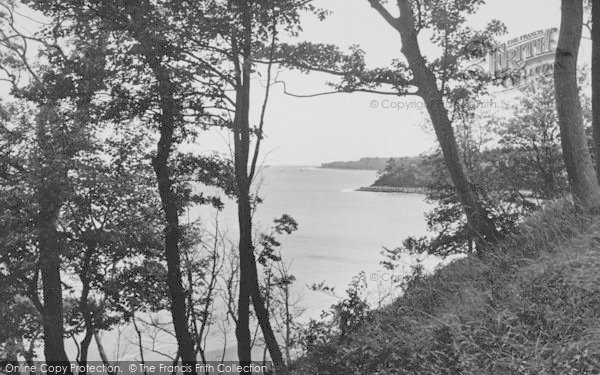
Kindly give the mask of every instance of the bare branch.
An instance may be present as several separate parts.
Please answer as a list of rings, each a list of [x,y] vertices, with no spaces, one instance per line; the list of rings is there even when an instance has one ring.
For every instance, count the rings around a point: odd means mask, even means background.
[[[380,95],[399,96],[407,96],[418,95],[418,91],[413,92],[405,91],[394,92],[377,90],[371,89],[349,89],[344,91],[340,90],[335,90],[331,91],[312,94],[295,94],[287,91],[287,86],[285,81],[275,81],[274,84],[278,83],[282,85],[284,89],[284,94],[294,97],[299,98],[310,98],[328,95],[337,94],[347,94],[359,92],[366,93],[376,94]]]

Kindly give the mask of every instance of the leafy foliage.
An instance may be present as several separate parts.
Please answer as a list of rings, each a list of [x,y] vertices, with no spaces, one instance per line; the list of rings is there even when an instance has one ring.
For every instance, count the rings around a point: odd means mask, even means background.
[[[598,332],[598,302],[597,263],[590,260],[598,255],[593,249],[599,228],[594,220],[577,216],[566,203],[550,207],[533,215],[520,225],[520,233],[505,240],[483,258],[471,256],[456,260],[428,275],[418,268],[404,279],[404,295],[391,305],[375,312],[343,341],[322,322],[312,324],[313,337],[318,344],[296,363],[296,373],[454,374],[509,373],[513,374],[552,373],[576,374],[591,373],[600,365],[600,355],[596,343]]]
[[[379,171],[377,180],[373,184],[373,186],[387,186],[410,187],[426,187],[433,186],[433,181],[432,170],[425,157],[406,157],[402,158],[390,158],[384,168]]]

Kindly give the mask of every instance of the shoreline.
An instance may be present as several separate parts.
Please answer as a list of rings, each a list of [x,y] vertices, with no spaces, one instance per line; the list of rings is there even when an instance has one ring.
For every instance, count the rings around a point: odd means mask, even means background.
[[[353,168],[333,167],[327,167],[319,166],[315,168],[318,169],[335,170],[339,170],[358,171],[365,171],[376,172],[379,171],[375,169],[361,168]]]
[[[421,194],[425,194],[431,191],[433,188],[425,186],[423,187],[406,187],[384,186],[369,186],[367,187],[360,187],[354,191],[371,192],[398,193]]]

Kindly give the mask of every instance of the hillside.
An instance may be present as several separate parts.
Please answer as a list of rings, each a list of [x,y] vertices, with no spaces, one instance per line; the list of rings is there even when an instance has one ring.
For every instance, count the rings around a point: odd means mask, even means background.
[[[390,158],[378,157],[364,157],[356,161],[338,161],[326,163],[321,164],[321,168],[332,169],[341,169],[364,170],[373,170],[377,171],[381,170],[385,167],[387,163]]]
[[[427,162],[427,156],[419,156],[417,157],[407,157],[393,158],[389,159],[384,168],[379,171],[378,177],[372,186],[412,187],[422,187],[434,185],[433,172],[433,166]]]
[[[428,276],[418,275],[408,282],[404,295],[390,306],[371,313],[349,335],[330,335],[312,342],[312,349],[306,357],[297,362],[297,373],[345,374],[593,374],[600,370],[600,224],[598,220],[577,216],[564,204],[556,204],[528,218],[520,227],[520,234],[506,240],[489,251],[485,257],[468,256],[450,263]]]

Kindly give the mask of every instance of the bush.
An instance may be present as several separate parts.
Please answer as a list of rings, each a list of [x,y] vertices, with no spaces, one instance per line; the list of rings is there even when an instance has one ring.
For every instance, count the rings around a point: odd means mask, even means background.
[[[369,314],[367,319],[358,320],[349,334],[344,336],[337,330],[320,330],[319,346],[307,347],[305,356],[296,363],[296,373],[340,374],[592,374],[600,368],[600,224],[595,220],[575,215],[567,205],[560,203],[535,213],[519,227],[519,234],[509,238],[482,257],[470,256],[456,260],[428,275],[417,272],[406,281],[404,294],[391,305]]]

